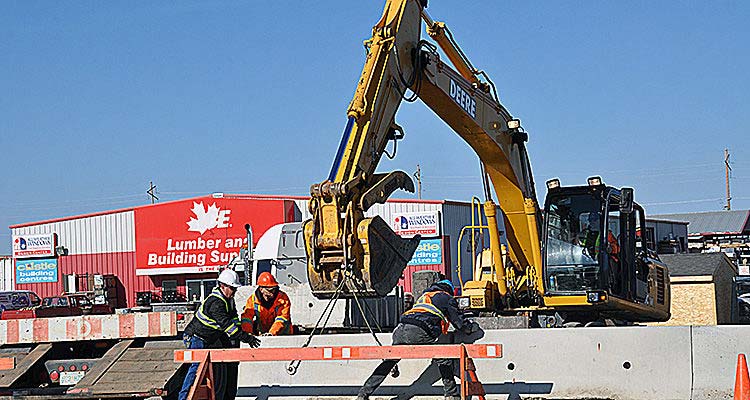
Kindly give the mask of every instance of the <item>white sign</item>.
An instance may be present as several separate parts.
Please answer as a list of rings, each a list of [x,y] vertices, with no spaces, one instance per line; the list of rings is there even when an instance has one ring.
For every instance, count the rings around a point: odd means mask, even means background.
[[[12,240],[13,250],[13,258],[19,258],[46,257],[54,257],[56,242],[54,233],[50,233],[48,234],[38,234],[13,236]]]
[[[394,213],[391,221],[391,225],[395,233],[403,237],[412,237],[419,234],[423,237],[435,237],[440,236],[440,220],[438,211],[430,211],[428,212],[406,213]]]
[[[450,97],[465,111],[473,118],[476,118],[476,102],[472,96],[468,92],[464,90],[457,84],[451,79],[450,82]]]

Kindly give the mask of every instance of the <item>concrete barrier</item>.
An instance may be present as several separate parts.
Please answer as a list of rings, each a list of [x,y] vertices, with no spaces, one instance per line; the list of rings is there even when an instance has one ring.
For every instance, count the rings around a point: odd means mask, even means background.
[[[499,343],[503,345],[503,358],[476,361],[478,375],[488,393],[488,398],[516,400],[522,398],[648,400],[714,400],[731,398],[737,352],[750,353],[750,327],[730,326],[708,327],[622,327],[487,331],[476,343]],[[293,376],[286,372],[287,362],[241,363],[240,369],[239,397],[256,399],[317,398],[354,398],[360,386],[377,365],[378,361],[343,361],[307,362],[301,364]],[[401,375],[397,378],[389,377],[376,393],[377,397],[387,399],[442,398],[442,390],[437,369],[427,360],[404,360],[399,365]],[[311,345],[375,345],[372,335],[355,335],[332,335],[315,337]],[[305,337],[263,337],[263,347],[298,347],[305,341]],[[390,344],[390,335],[378,335],[383,344]]]

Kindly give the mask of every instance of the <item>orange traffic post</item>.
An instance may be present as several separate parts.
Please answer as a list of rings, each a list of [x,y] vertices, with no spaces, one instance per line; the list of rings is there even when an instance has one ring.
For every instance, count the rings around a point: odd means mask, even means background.
[[[738,354],[738,359],[737,363],[734,393],[734,400],[750,400],[750,376],[748,372],[748,368],[745,354]]]

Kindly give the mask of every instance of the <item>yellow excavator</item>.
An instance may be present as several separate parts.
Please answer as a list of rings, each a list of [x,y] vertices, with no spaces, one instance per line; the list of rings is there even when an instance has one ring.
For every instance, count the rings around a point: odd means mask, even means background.
[[[489,236],[488,247],[472,255],[473,279],[463,284],[459,305],[480,315],[529,315],[540,326],[598,323],[606,318],[628,322],[668,320],[670,300],[668,270],[646,246],[638,230],[645,225],[643,209],[633,201],[633,189],[608,187],[597,177],[590,178],[586,186],[562,187],[557,179],[549,180],[544,210],[537,203],[532,172],[525,144],[529,136],[499,101],[496,89],[486,73],[473,67],[444,23],[435,21],[426,13],[427,0],[387,0],[383,14],[372,30],[372,37],[364,42],[367,52],[365,64],[347,114],[347,123],[327,180],[311,186],[310,210],[312,218],[304,223],[309,282],[314,295],[320,298],[378,297],[392,291],[421,238],[400,238],[381,217],[365,218],[365,213],[373,204],[384,203],[395,190],[415,191],[411,177],[403,171],[379,173],[375,170],[382,156],[394,157],[396,142],[404,137],[404,130],[394,121],[399,104],[420,99],[470,145],[481,161],[486,200],[480,209],[478,223],[465,229]],[[422,21],[433,43],[420,37]],[[444,63],[438,53],[438,45],[452,65]],[[490,185],[494,189],[499,205],[492,200]],[[498,212],[502,218],[504,231],[499,231]]]

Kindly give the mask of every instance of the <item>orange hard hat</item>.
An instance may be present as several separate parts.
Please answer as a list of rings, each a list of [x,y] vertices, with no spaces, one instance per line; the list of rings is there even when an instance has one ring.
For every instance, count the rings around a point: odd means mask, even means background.
[[[269,272],[262,272],[259,276],[257,282],[258,286],[267,287],[276,287],[279,285],[274,276]]]

